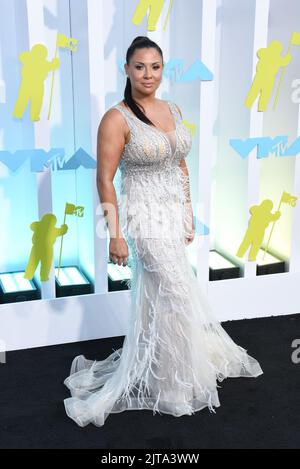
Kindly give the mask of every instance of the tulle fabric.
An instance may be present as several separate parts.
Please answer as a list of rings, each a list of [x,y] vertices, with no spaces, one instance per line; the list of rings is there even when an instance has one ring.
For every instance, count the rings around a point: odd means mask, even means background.
[[[91,423],[101,427],[110,413],[144,409],[175,416],[190,415],[206,407],[212,412],[219,406],[218,383],[229,377],[257,377],[263,373],[259,363],[232,340],[216,319],[206,296],[200,285],[188,259],[184,238],[191,228],[192,214],[185,202],[185,196],[188,180],[174,159],[168,167],[155,171],[132,170],[122,177],[121,195],[118,202],[121,226],[130,248],[131,255],[132,279],[128,282],[131,289],[131,307],[127,334],[122,347],[114,351],[102,360],[90,360],[81,355],[74,359],[70,373],[65,382],[72,395],[64,401],[67,414],[81,427]]]

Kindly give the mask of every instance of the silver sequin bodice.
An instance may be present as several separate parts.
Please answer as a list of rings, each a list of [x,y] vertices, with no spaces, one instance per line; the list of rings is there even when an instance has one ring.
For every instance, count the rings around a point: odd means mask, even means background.
[[[123,175],[136,174],[142,172],[156,172],[162,169],[173,168],[178,165],[180,159],[184,159],[190,151],[192,143],[192,139],[190,131],[184,125],[175,104],[171,101],[167,101],[174,118],[175,130],[170,132],[164,132],[156,128],[145,123],[139,119],[130,111],[118,104],[112,107],[119,110],[125,118],[130,130],[130,140],[124,147],[119,165],[119,169]]]
[[[184,230],[180,227],[182,223],[182,206],[185,196],[186,177],[180,167],[179,161],[185,158],[191,149],[192,139],[190,132],[182,122],[180,114],[173,102],[168,102],[173,117],[175,129],[169,132],[164,132],[143,122],[132,113],[119,104],[115,106],[123,115],[130,129],[130,140],[124,147],[119,164],[121,175],[121,188],[118,203],[121,224],[123,232],[132,236],[135,229],[135,238],[146,238],[160,236],[161,218],[168,220],[173,227],[166,231],[175,231],[179,233]]]

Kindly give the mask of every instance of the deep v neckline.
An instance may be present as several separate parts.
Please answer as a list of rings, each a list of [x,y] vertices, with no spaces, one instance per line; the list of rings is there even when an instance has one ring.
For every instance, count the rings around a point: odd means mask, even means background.
[[[163,136],[167,142],[169,146],[172,157],[176,154],[178,147],[177,123],[177,121],[173,112],[172,106],[171,106],[169,101],[167,101],[173,120],[174,126],[176,127],[172,130],[166,132],[161,130],[154,126],[152,126],[144,122],[140,119],[133,113],[129,111],[128,111],[126,107],[119,104],[117,105],[120,107],[132,117],[139,121],[140,123],[157,132]],[[174,153],[172,147],[171,142],[167,135],[173,133],[175,133],[176,137],[176,143]]]

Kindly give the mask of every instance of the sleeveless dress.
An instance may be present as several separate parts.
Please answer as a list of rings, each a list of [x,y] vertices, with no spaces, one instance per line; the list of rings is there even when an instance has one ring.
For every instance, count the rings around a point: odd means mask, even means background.
[[[130,410],[146,409],[175,416],[190,415],[206,407],[211,411],[220,406],[217,381],[221,381],[228,377],[257,377],[263,373],[259,363],[233,341],[215,318],[207,297],[201,288],[188,258],[184,238],[190,227],[191,214],[184,203],[188,179],[179,167],[179,159],[185,159],[191,148],[193,138],[183,122],[174,102],[168,101],[176,130],[166,133],[141,121],[130,111],[118,104],[113,107],[122,113],[130,129],[130,140],[125,146],[120,160],[121,188],[118,203],[120,225],[129,247],[130,261],[132,275],[129,282],[131,290],[131,308],[127,334],[121,347],[102,360],[90,360],[81,355],[74,358],[69,375],[64,382],[71,392],[71,397],[64,400],[67,415],[81,427],[91,423],[101,427],[109,414]]]

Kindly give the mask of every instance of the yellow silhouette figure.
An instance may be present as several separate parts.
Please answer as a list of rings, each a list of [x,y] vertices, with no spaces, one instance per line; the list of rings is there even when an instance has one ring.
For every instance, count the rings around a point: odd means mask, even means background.
[[[248,228],[244,238],[236,254],[239,257],[243,257],[251,244],[251,248],[249,254],[248,261],[255,261],[259,250],[262,244],[266,229],[271,221],[276,221],[280,218],[281,214],[279,210],[274,213],[271,212],[273,207],[273,203],[271,199],[266,199],[259,205],[255,205],[251,207],[249,211],[252,215],[248,223]]]
[[[134,12],[132,19],[132,24],[139,25],[147,13],[148,9],[150,9],[148,18],[147,23],[147,31],[155,31],[157,23],[161,14],[164,3],[164,0],[140,0]],[[167,20],[169,16],[172,3],[172,1],[169,6],[168,12],[164,28],[165,28]]]
[[[56,70],[59,66],[59,59],[55,58],[50,62],[46,60],[48,53],[47,48],[41,44],[36,44],[28,51],[23,52],[19,55],[19,59],[22,63],[21,76],[22,78],[18,94],[13,113],[13,117],[21,119],[30,100],[30,113],[31,121],[39,121],[44,94],[44,83],[50,71]]]
[[[273,88],[276,76],[280,67],[286,67],[289,63],[291,59],[290,53],[288,53],[282,58],[281,53],[283,47],[281,41],[274,40],[269,44],[267,48],[262,48],[258,50],[257,55],[259,59],[256,68],[256,73],[251,87],[244,104],[250,109],[259,94],[258,111],[262,112],[266,110]]]
[[[68,226],[64,223],[60,228],[56,228],[57,217],[51,213],[46,213],[41,220],[31,223],[30,227],[33,232],[32,243],[33,243],[29,259],[25,271],[24,278],[31,280],[33,277],[39,263],[41,263],[40,270],[40,277],[41,281],[45,281],[49,280],[49,273],[51,268],[53,257],[53,246],[58,236],[62,236],[68,231]]]

